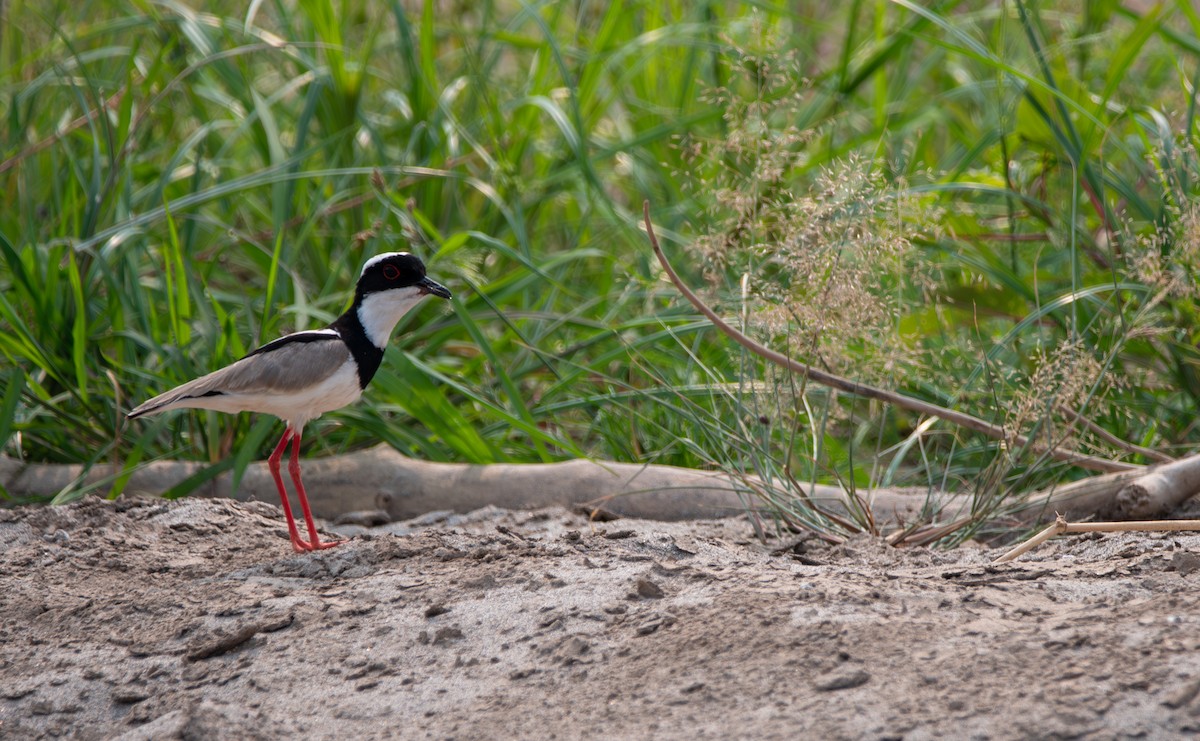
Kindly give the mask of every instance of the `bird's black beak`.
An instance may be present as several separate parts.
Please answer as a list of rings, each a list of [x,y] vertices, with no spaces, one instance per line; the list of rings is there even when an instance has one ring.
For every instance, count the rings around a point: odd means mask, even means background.
[[[427,294],[437,296],[441,298],[449,300],[453,296],[447,288],[427,277],[420,280],[417,284],[420,291],[423,295]]]

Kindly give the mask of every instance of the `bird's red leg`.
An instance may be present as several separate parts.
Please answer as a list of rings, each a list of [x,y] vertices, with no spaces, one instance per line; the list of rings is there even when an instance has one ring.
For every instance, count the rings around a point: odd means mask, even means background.
[[[297,553],[311,550],[311,545],[301,538],[294,520],[287,494],[282,478],[280,468],[282,456],[289,441],[293,438],[292,429],[288,427],[269,459],[269,467],[275,481],[280,497],[283,511],[287,520],[290,538],[294,549]]]
[[[299,461],[299,455],[301,436],[300,430],[295,430],[293,434],[292,453],[289,466],[289,471],[295,486],[302,511],[307,523],[307,527],[310,538],[308,546],[310,550],[317,550],[331,548],[339,544],[343,541],[331,541],[321,542],[310,509],[305,490],[302,482]]]

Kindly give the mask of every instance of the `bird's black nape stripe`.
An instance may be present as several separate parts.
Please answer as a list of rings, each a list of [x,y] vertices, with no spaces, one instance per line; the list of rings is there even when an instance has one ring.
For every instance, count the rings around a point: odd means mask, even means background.
[[[359,378],[360,388],[365,389],[377,371],[384,357],[384,350],[374,345],[368,338],[358,316],[357,308],[360,300],[356,300],[349,310],[332,323],[329,327],[336,331],[351,353],[355,361]]]

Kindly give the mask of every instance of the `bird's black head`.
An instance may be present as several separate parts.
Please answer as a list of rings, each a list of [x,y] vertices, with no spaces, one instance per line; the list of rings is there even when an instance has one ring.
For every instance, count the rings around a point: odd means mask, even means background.
[[[360,299],[372,294],[399,289],[416,289],[416,295],[433,295],[446,299],[451,298],[451,293],[443,286],[427,277],[424,263],[417,256],[404,252],[377,254],[365,263],[356,287],[356,291]]]

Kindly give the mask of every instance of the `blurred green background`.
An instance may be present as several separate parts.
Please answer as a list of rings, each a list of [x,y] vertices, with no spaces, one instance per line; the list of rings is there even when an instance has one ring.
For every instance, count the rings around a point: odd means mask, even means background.
[[[280,431],[274,419],[185,411],[124,425],[122,411],[172,385],[226,364],[283,332],[319,326],[343,311],[362,261],[376,252],[410,248],[456,293],[451,307],[431,301],[403,323],[362,403],[326,416],[305,438],[306,453],[321,456],[384,442],[426,460],[542,462],[585,457],[718,468],[765,477],[768,498],[800,519],[811,518],[791,479],[945,488],[976,494],[980,514],[995,512],[1012,494],[1082,475],[1041,455],[809,385],[762,365],[723,339],[665,283],[638,223],[645,198],[674,264],[717,307],[767,344],[847,376],[952,406],[1051,442],[1122,460],[1151,462],[1137,445],[1180,456],[1196,446],[1198,254],[1196,81],[1200,75],[1200,18],[1189,3],[1048,2],[386,2],[310,0],[206,3],[8,0],[0,4],[0,453],[25,460],[114,465],[124,473],[159,457],[205,459],[214,474],[266,456]],[[119,475],[99,493],[119,494]],[[86,493],[72,485],[57,500]]]

